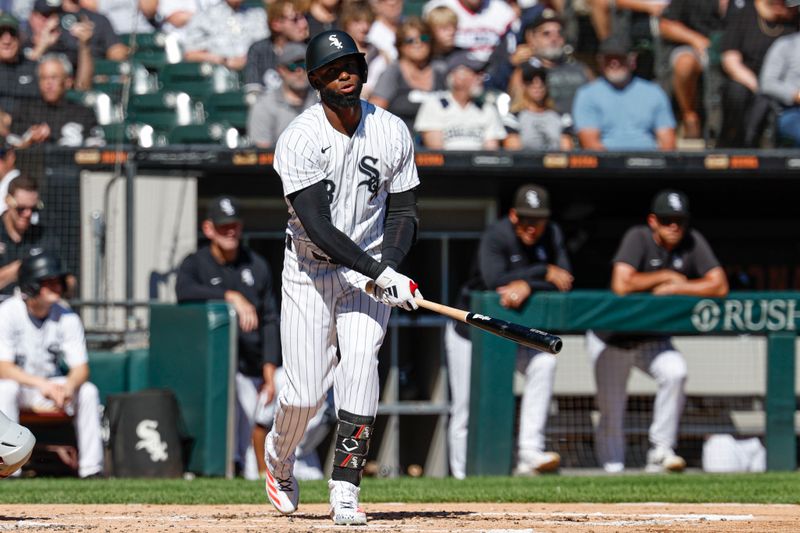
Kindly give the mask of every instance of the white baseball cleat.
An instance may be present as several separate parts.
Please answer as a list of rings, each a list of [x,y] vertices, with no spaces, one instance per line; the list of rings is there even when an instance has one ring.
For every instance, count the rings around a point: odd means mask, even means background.
[[[676,454],[671,448],[666,448],[656,447],[650,449],[647,454],[647,464],[644,470],[649,473],[674,472],[681,472],[686,468],[686,463],[684,459]]]
[[[293,474],[284,479],[274,477],[268,467],[266,471],[266,478],[265,482],[266,492],[269,500],[280,513],[287,515],[296,511],[299,503],[299,487],[296,479]]]
[[[12,475],[20,469],[28,460],[32,453],[36,440],[30,430],[10,420],[0,411],[0,478],[4,478]]]
[[[330,513],[335,525],[364,525],[368,522],[365,512],[359,507],[359,498],[360,488],[346,481],[341,481],[329,480],[328,484],[330,492]]]
[[[513,472],[513,476],[534,476],[543,473],[557,471],[560,465],[560,454],[551,451],[549,452],[534,452],[524,459],[519,461]]]

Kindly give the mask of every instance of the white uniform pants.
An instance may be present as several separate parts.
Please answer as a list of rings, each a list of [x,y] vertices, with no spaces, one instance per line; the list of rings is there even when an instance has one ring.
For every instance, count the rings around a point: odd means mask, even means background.
[[[597,401],[600,417],[595,436],[595,449],[598,461],[602,465],[609,463],[624,463],[625,441],[623,421],[626,408],[627,394],[626,388],[631,369],[635,366],[653,378],[658,386],[653,409],[653,419],[648,432],[650,444],[654,447],[675,448],[680,417],[685,402],[684,387],[687,375],[687,367],[684,358],[674,347],[669,339],[645,342],[632,349],[624,349],[607,345],[592,332],[587,331],[587,349],[594,368],[597,391]]]
[[[101,418],[98,389],[94,384],[87,382],[80,386],[73,399],[66,407],[65,411],[74,417],[73,421],[76,435],[79,460],[79,477],[86,477],[103,471],[104,458],[103,453],[103,444],[101,434]],[[17,381],[2,379],[0,383],[0,411],[4,412],[13,422],[19,422],[19,409],[24,408],[47,410],[55,408],[54,402],[44,397],[36,388],[21,386]],[[62,382],[66,381],[66,377],[54,377],[51,381]]]
[[[278,407],[274,424],[267,438],[266,451],[268,464],[276,478],[286,478],[292,471],[295,449],[300,442],[310,420],[319,410],[329,389],[333,385],[335,407],[360,416],[375,416],[379,398],[378,353],[384,338],[391,308],[377,302],[363,291],[368,278],[351,270],[298,255],[293,250],[286,250],[282,280],[281,331],[283,362],[287,383],[278,395]]]
[[[545,440],[544,434],[555,375],[556,357],[550,354],[520,347],[517,354],[516,369],[524,375],[525,381],[520,410],[520,425],[518,439],[518,456],[520,461],[530,461],[532,455],[544,450]],[[453,322],[448,322],[445,329],[445,338],[451,394],[451,405],[448,435],[450,465],[452,476],[462,480],[466,474],[466,454],[468,431],[470,380],[472,353],[471,341],[457,334]]]

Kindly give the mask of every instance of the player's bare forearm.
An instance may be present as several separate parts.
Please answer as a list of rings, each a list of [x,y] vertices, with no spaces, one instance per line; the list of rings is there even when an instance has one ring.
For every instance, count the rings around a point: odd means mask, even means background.
[[[7,361],[2,361],[0,364],[0,379],[6,379],[14,381],[24,386],[35,387],[41,387],[46,380],[41,377],[32,375],[26,372],[14,363]]]
[[[18,272],[21,262],[18,260],[0,268],[0,289],[1,289],[16,281],[17,279]]]
[[[659,295],[679,295],[703,297],[715,297],[719,298],[727,296],[729,291],[729,287],[724,270],[720,267],[716,267],[705,274],[703,278],[665,283],[653,289],[653,293]]]
[[[612,275],[611,290],[618,295],[624,295],[637,292],[647,292],[651,291],[656,287],[669,282],[679,282],[685,280],[685,276],[675,271],[664,269],[652,272],[637,272],[632,266],[622,263],[616,263]]]
[[[82,364],[70,369],[69,373],[67,374],[66,387],[72,391],[76,390],[84,383],[88,380],[90,372],[89,369],[88,364]]]

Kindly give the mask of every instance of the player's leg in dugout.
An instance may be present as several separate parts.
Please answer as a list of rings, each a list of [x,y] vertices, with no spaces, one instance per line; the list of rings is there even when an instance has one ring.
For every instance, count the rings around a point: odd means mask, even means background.
[[[466,475],[466,463],[469,413],[472,346],[470,339],[463,337],[456,332],[454,321],[448,321],[445,327],[445,343],[451,399],[450,416],[448,427],[448,441],[450,469],[452,476],[458,479],[464,479]]]
[[[518,464],[515,473],[525,475],[558,469],[560,458],[555,452],[545,452],[545,430],[555,377],[556,365],[556,356],[527,348],[520,347],[517,354],[516,370],[523,374],[525,383],[520,406],[520,423],[518,439]]]
[[[649,440],[652,447],[667,449],[671,451],[676,447],[679,424],[685,401],[684,389],[688,371],[686,362],[681,353],[677,351],[669,340],[647,343],[643,349],[638,352],[635,365],[653,378],[658,385],[653,408],[653,419],[649,429]]]
[[[600,417],[595,432],[595,453],[599,464],[609,473],[624,471],[625,451],[626,444],[623,424],[627,398],[627,383],[634,360],[635,352],[606,345],[594,332],[589,331],[586,336],[588,353],[594,370],[596,389],[596,401]]]
[[[236,390],[236,402],[235,445],[234,460],[242,470],[243,477],[250,480],[256,480],[259,476],[252,436],[258,403],[258,397],[260,389],[263,384],[263,378],[256,376],[249,376],[237,371],[235,376]]]

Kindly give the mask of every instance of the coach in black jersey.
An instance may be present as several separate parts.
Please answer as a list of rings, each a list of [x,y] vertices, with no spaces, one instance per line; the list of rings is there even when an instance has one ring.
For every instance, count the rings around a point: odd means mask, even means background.
[[[458,306],[463,309],[469,308],[470,292],[477,290],[497,290],[502,306],[514,309],[521,307],[531,295],[538,291],[569,291],[572,287],[573,279],[561,229],[550,217],[551,213],[548,191],[537,185],[529,184],[521,187],[516,191],[514,203],[507,216],[486,229],[482,237],[471,277],[462,289]],[[555,470],[560,466],[560,458],[557,453],[544,451],[544,430],[555,374],[556,360],[554,355],[520,347],[517,358],[517,369],[526,377],[521,406],[518,445],[518,460],[514,474],[525,476]],[[469,329],[466,324],[451,322],[446,326],[445,337],[451,388],[451,418],[448,432],[451,473],[456,479],[465,477],[470,375],[472,352]]]
[[[265,259],[241,243],[243,225],[237,200],[228,196],[214,198],[209,205],[207,218],[202,223],[203,234],[210,240],[209,244],[186,257],[179,268],[175,292],[179,302],[223,300],[232,305],[238,317],[238,357],[236,381],[237,401],[237,439],[235,459],[243,468],[251,439],[259,393],[264,392],[270,402],[275,394],[274,376],[276,368],[280,365],[280,353],[278,316],[272,282],[272,273]]]

